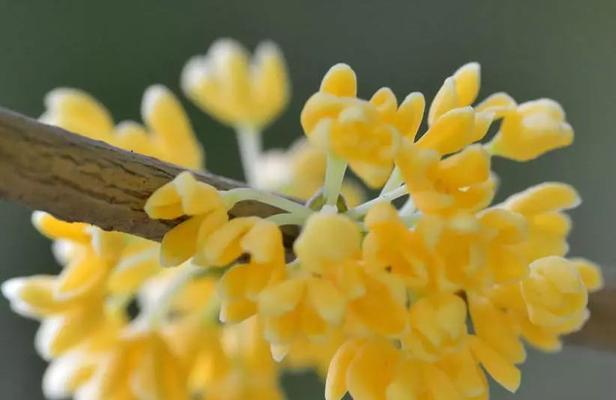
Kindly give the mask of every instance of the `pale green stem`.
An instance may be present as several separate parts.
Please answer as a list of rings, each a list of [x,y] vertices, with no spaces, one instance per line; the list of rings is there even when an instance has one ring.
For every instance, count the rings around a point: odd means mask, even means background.
[[[336,156],[330,151],[327,155],[327,163],[324,187],[325,205],[335,206],[337,203],[338,197],[340,193],[343,181],[347,166],[347,163],[342,159]]]
[[[258,164],[261,157],[262,149],[261,132],[250,126],[236,127],[236,135],[238,142],[242,165],[243,166],[244,176],[248,185],[252,187],[256,186],[258,170],[259,169]]]
[[[414,212],[416,209],[412,196],[409,196],[409,197],[403,206],[400,208],[399,213],[401,216],[405,216],[410,214]]]
[[[420,218],[421,217],[421,213],[417,212],[418,213],[414,213],[406,215],[402,215],[400,216],[405,225],[406,226],[410,228],[414,226]]]
[[[381,191],[380,196],[395,189],[399,187],[403,182],[403,178],[400,170],[396,164],[393,170],[387,181],[383,187]]]
[[[267,192],[249,188],[237,188],[222,192],[220,192],[226,205],[229,209],[239,202],[246,200],[253,200],[268,204],[299,216],[308,218],[307,217],[315,211],[296,202],[274,194]]]
[[[185,286],[189,282],[197,275],[204,272],[204,268],[190,263],[180,267],[180,269],[173,278],[172,282],[167,286],[158,301],[156,308],[150,312],[148,319],[149,325],[153,327],[158,327],[168,313],[172,303],[175,297]]]
[[[282,213],[267,217],[266,219],[279,225],[303,225],[306,219],[305,217],[297,214],[291,213]]]
[[[368,212],[370,208],[379,202],[384,201],[390,202],[407,194],[407,190],[406,185],[403,185],[393,190],[383,194],[376,198],[362,204],[358,206],[351,210],[351,214],[359,216],[363,216]]]

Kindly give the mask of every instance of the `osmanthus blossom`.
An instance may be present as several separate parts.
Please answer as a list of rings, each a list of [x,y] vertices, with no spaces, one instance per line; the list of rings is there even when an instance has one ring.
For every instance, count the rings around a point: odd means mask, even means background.
[[[572,143],[573,133],[560,106],[554,100],[542,99],[519,103],[505,93],[495,93],[478,102],[481,70],[478,63],[467,63],[446,79],[427,108],[423,94],[413,91],[400,102],[390,88],[380,88],[368,99],[358,98],[356,75],[348,65],[336,64],[325,75],[318,91],[307,100],[299,118],[306,137],[286,150],[261,150],[261,134],[287,104],[289,91],[286,67],[280,51],[271,43],[260,44],[253,58],[236,41],[220,40],[204,55],[190,59],[181,76],[184,93],[212,117],[236,130],[248,188],[219,191],[185,171],[153,193],[143,207],[152,219],[184,220],[167,233],[160,244],[83,224],[62,222],[39,211],[32,217],[36,228],[54,241],[54,252],[63,269],[59,274],[10,279],[2,287],[16,313],[42,321],[35,347],[50,363],[42,384],[48,398],[105,399],[283,399],[278,377],[286,369],[315,368],[325,379],[325,399],[338,400],[348,392],[355,399],[479,400],[489,398],[489,378],[513,392],[521,383],[520,365],[526,358],[525,343],[545,351],[559,350],[562,335],[578,330],[588,318],[587,294],[602,287],[601,270],[589,260],[567,257],[571,221],[564,211],[580,204],[578,193],[566,183],[542,183],[492,205],[498,181],[490,160],[495,156],[523,162]],[[132,121],[115,124],[107,109],[86,93],[72,89],[56,89],[48,95],[43,121],[130,150],[156,157],[193,170],[203,168],[204,153],[180,104],[167,88],[157,85],[145,91],[142,109],[143,125]],[[270,217],[229,218],[228,210],[244,199],[275,205],[282,212]],[[299,234],[291,244],[279,226],[297,225]],[[380,192],[368,201],[360,182]],[[496,135],[487,138],[493,124]]]

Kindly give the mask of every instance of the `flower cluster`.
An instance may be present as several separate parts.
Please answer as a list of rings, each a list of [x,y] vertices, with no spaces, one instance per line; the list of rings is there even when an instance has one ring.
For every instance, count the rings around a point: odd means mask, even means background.
[[[519,104],[506,93],[495,93],[477,103],[481,70],[475,62],[463,66],[444,82],[428,109],[423,94],[413,91],[399,104],[391,88],[381,88],[368,100],[358,98],[356,77],[349,65],[337,64],[326,73],[319,90],[305,104],[300,120],[306,137],[287,151],[261,152],[261,132],[285,106],[288,94],[286,70],[280,53],[271,43],[259,46],[253,63],[237,43],[227,40],[214,44],[207,55],[189,60],[182,77],[183,91],[205,111],[236,130],[249,188],[221,191],[184,172],[152,194],[143,207],[151,218],[183,221],[167,232],[160,244],[82,224],[62,222],[45,213],[35,212],[34,225],[52,240],[63,270],[59,275],[12,279],[2,287],[16,312],[42,320],[36,347],[51,363],[43,382],[49,398],[108,399],[275,399],[283,397],[277,378],[282,368],[315,368],[326,377],[325,398],[339,400],[348,392],[354,399],[488,399],[488,376],[512,392],[521,384],[518,366],[526,358],[524,342],[548,352],[560,349],[562,335],[578,330],[588,317],[587,296],[603,284],[599,268],[585,259],[567,257],[570,220],[564,212],[581,202],[574,188],[562,183],[542,183],[492,206],[498,181],[490,166],[494,156],[523,162],[572,143],[573,133],[559,104],[546,98]],[[133,122],[115,125],[103,107],[85,93],[61,88],[49,95],[44,120],[91,137],[195,169],[202,168],[203,153],[177,100],[163,87],[147,89],[142,109],[146,128]],[[277,207],[281,212],[269,217],[230,218],[228,212],[238,201],[254,200]],[[359,181],[381,193],[367,202]],[[299,226],[297,237],[280,226]],[[487,138],[492,126],[497,127],[494,137]]]

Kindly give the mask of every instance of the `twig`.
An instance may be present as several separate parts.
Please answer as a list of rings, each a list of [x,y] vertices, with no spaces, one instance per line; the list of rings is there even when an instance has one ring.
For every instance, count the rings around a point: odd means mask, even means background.
[[[98,226],[106,230],[120,231],[159,241],[168,230],[182,221],[151,221],[143,210],[145,202],[152,192],[175,177],[183,169],[156,159],[113,147],[103,142],[76,135],[59,128],[46,125],[25,116],[0,108],[0,198],[16,202],[33,209],[46,211],[63,220],[85,222]],[[256,201],[248,200],[237,203],[229,212],[232,217],[251,215],[265,217],[281,212],[278,208]],[[194,172],[196,178],[223,190],[245,187],[245,184],[206,172]],[[287,231],[288,240],[293,241],[293,232]]]

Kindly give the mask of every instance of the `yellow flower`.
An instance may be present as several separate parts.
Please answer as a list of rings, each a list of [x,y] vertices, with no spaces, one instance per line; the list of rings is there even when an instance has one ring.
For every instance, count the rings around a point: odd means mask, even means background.
[[[459,352],[451,353],[437,363],[430,363],[409,357],[391,343],[383,340],[358,338],[349,340],[338,349],[331,362],[327,377],[325,399],[330,400],[340,400],[347,391],[353,398],[360,399],[445,399],[487,399],[488,391],[485,377],[467,346],[463,346]]]
[[[325,398],[329,400],[340,400],[348,390],[352,398],[363,399],[374,399],[385,398],[387,387],[392,379],[400,361],[400,354],[389,342],[382,340],[366,340],[356,339],[348,341],[340,347],[331,362],[327,376]]]
[[[359,258],[361,241],[359,227],[351,219],[341,215],[335,214],[315,213],[307,222],[299,238],[295,241],[294,249],[303,268],[313,273],[322,275],[330,273],[332,269],[336,268],[347,260]]]
[[[347,335],[343,328],[336,329],[323,340],[319,341],[312,341],[307,338],[299,338],[290,345],[288,352],[284,360],[284,367],[292,370],[303,371],[309,368],[315,370],[323,379],[326,377],[331,360],[338,349],[344,342]]]
[[[153,85],[146,90],[143,97],[141,113],[147,128],[131,121],[124,121],[115,126],[111,115],[107,109],[90,95],[80,90],[64,88],[56,89],[50,92],[45,99],[46,110],[40,119],[46,123],[59,126],[75,133],[106,142],[114,146],[152,156],[185,167],[198,169],[204,166],[204,153],[195,136],[189,121],[180,103],[168,89],[161,85]]]
[[[578,328],[586,319],[588,313],[586,309],[587,299],[587,290],[582,280],[579,272],[575,264],[561,257],[551,256],[534,261],[530,266],[530,275],[521,282],[522,294],[527,305],[530,321],[536,325],[550,327],[564,327],[568,330]]]
[[[369,232],[363,240],[363,257],[369,268],[377,268],[383,271],[389,270],[391,273],[399,275],[405,282],[408,287],[418,290],[424,288],[428,284],[430,268],[435,261],[422,236],[417,232],[411,231],[406,227],[393,206],[386,202],[380,202],[371,208],[365,218],[365,222]]]
[[[496,185],[496,177],[490,173],[490,156],[479,146],[471,146],[459,153],[446,158],[442,160],[436,151],[422,148],[417,144],[405,143],[402,148],[396,160],[408,189],[418,209],[426,213],[450,214],[462,211],[476,211],[488,205],[494,196]]]
[[[572,128],[565,120],[565,113],[558,103],[549,99],[540,99],[520,104],[516,109],[505,114],[500,130],[489,145],[490,153],[518,161],[527,161],[535,158],[549,151],[570,145],[573,141],[574,132]]]
[[[458,69],[452,76],[447,78],[435,96],[429,110],[428,119],[429,124],[432,125],[444,114],[453,109],[469,106],[475,101],[479,92],[480,84],[480,64],[473,62],[466,64]]]
[[[504,357],[488,344],[476,336],[471,336],[470,341],[470,347],[474,357],[481,364],[488,374],[492,376],[498,383],[511,392],[515,392],[519,388],[521,377],[521,372],[513,363]]]
[[[185,215],[191,217],[174,227],[165,234],[161,244],[161,265],[166,266],[176,266],[194,256],[197,251],[198,243],[202,243],[213,231],[227,222],[227,211],[223,200],[216,189],[210,185],[197,181],[190,172],[186,171],[181,173],[173,180],[155,191],[147,200],[144,209],[150,218],[163,219],[174,219]]]
[[[327,151],[331,151],[337,156],[348,162],[350,166],[370,187],[382,186],[390,174],[401,136],[414,137],[421,121],[424,107],[423,96],[412,92],[398,108],[396,98],[389,88],[383,88],[376,92],[369,102],[356,98],[357,87],[355,74],[351,68],[344,64],[337,64],[330,69],[323,78],[320,90],[307,101],[302,112],[301,121],[305,133],[311,141]]]
[[[519,338],[519,331],[511,324],[507,314],[500,309],[492,302],[490,298],[474,293],[467,293],[467,300],[475,334],[479,338],[487,345],[491,346],[494,351],[509,362],[517,364],[523,362],[526,357],[526,352]]]
[[[182,73],[182,87],[186,95],[205,111],[225,124],[235,127],[249,127],[253,129],[260,129],[269,124],[282,110],[288,102],[289,93],[287,72],[283,57],[277,46],[270,42],[261,43],[256,49],[254,59],[250,61],[246,50],[238,43],[230,39],[223,39],[215,42],[205,56],[196,56],[189,60]]]
[[[576,207],[581,201],[576,191],[570,185],[553,182],[549,182],[532,187],[509,198],[503,203],[502,207],[520,214],[527,220],[529,240],[523,245],[521,250],[530,262],[539,258],[552,255],[563,256],[567,253],[569,247],[566,240],[571,226],[570,218],[561,211]]]
[[[238,322],[256,313],[258,296],[266,287],[282,279],[285,275],[285,255],[280,231],[276,225],[264,220],[257,222],[243,237],[233,240],[238,242],[242,253],[248,254],[250,260],[246,263],[239,263],[231,267],[221,278],[219,284],[219,294],[222,299],[221,310],[221,320],[225,322]],[[216,233],[209,240],[209,244],[217,239]]]
[[[459,351],[463,344],[467,334],[466,319],[466,305],[460,297],[453,294],[441,293],[421,298],[413,304],[409,310],[411,331],[403,337],[401,342],[405,349],[418,359],[430,362],[437,361],[444,354]]]

